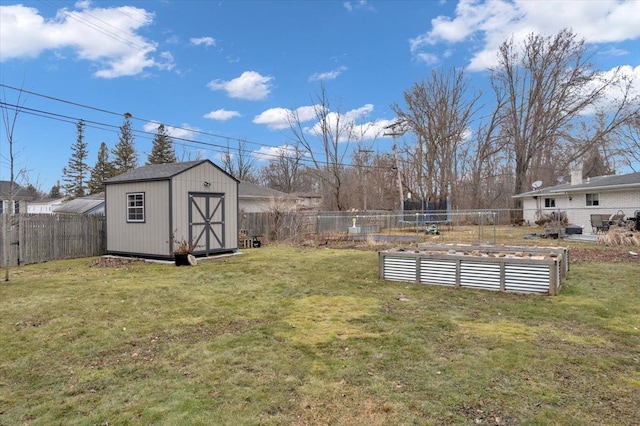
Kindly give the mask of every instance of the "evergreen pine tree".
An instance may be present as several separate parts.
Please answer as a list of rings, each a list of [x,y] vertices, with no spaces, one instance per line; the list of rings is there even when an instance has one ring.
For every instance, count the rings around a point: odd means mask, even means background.
[[[49,197],[54,199],[61,198],[62,198],[61,189],[60,185],[53,185],[51,189],[49,195]]]
[[[116,174],[120,174],[137,167],[138,159],[138,155],[135,149],[134,140],[130,122],[131,114],[126,113],[123,125],[120,128],[119,141],[112,152],[114,156],[113,164],[115,169]]]
[[[175,151],[172,140],[168,134],[163,124],[158,125],[157,132],[152,143],[152,150],[147,160],[147,164],[154,164],[175,163],[177,160]]]
[[[31,199],[33,200],[37,200],[45,198],[47,194],[41,191],[32,184],[28,184],[26,188],[26,191]]]
[[[87,144],[84,140],[84,130],[85,124],[82,119],[77,122],[77,142],[71,147],[72,153],[67,166],[63,170],[63,179],[65,183],[64,187],[67,195],[73,198],[85,196],[87,188],[86,182],[89,172],[89,167],[85,161],[88,155]]]
[[[89,182],[88,181],[89,194],[96,194],[104,191],[104,183],[106,179],[115,176],[115,167],[109,159],[109,150],[105,142],[102,142],[99,149],[96,164],[91,170],[91,176]]]

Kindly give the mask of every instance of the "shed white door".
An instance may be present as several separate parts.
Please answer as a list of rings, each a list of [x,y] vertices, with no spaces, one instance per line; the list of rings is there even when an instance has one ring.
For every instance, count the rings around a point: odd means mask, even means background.
[[[224,200],[224,194],[218,193],[199,193],[193,192],[189,194],[189,215],[190,221],[189,234],[190,240],[194,242],[197,246],[194,252],[207,254],[225,249]]]

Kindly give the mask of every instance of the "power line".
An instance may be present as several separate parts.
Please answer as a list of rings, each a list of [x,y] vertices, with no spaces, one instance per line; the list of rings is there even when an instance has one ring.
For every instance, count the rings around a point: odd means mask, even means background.
[[[68,123],[75,123],[82,118],[92,128],[107,130],[98,126],[103,126],[109,128],[120,128],[119,126],[85,119],[80,117],[73,117],[42,110],[20,107],[20,110],[28,111],[32,115]],[[2,87],[54,101],[87,109],[98,112],[120,117],[124,114],[97,107],[87,105],[40,93],[19,88],[2,83],[0,83],[0,87]],[[165,127],[170,127],[176,129],[183,130],[192,133],[231,141],[235,141],[239,143],[247,143],[261,147],[274,148],[278,148],[271,145],[233,137],[220,135],[216,134],[188,128],[166,124]],[[210,147],[219,148],[223,150],[210,150],[215,152],[222,153],[232,151],[242,153],[242,148],[232,148],[228,146],[186,138],[170,136],[174,140]],[[387,168],[367,165],[355,166],[349,163],[335,163],[320,160],[316,162],[321,165],[327,165],[350,166],[374,169],[385,169]],[[134,120],[145,123],[159,124],[157,121],[131,116]],[[268,157],[275,159],[280,158],[280,154],[260,153],[261,156]],[[306,158],[303,156],[300,161],[312,166],[315,162],[310,158]],[[155,135],[155,133],[134,129],[133,132],[142,135]],[[19,106],[1,102],[6,107],[18,108]]]
[[[9,108],[13,111],[18,111],[30,115],[62,122],[75,125],[81,118],[64,115],[36,109],[24,107],[25,106],[18,107],[17,105],[0,102],[0,107]],[[115,135],[120,128],[120,126],[90,120],[82,119],[87,127],[115,133]],[[171,136],[171,139],[202,145],[224,149],[232,149],[221,145],[205,142],[184,138]],[[154,133],[142,130],[132,129],[132,131],[136,136],[140,136],[151,141],[155,135]],[[263,155],[268,156],[268,154]],[[215,151],[219,152],[223,151]]]
[[[68,11],[64,9],[58,9],[48,1],[40,0],[41,3],[49,7],[59,13],[62,13],[70,19],[74,20],[104,35],[130,47],[136,50],[143,52],[148,51],[144,46],[137,43],[130,38],[131,34],[118,28],[84,10],[82,14],[72,11]],[[103,24],[125,35],[126,37],[117,34],[96,23],[84,18],[82,15],[86,15]],[[125,14],[125,16],[129,16],[129,18],[134,19],[129,15]]]
[[[95,111],[120,117],[122,117],[123,113],[112,111],[75,102],[35,92],[0,83],[0,87],[4,87],[10,89],[51,100]],[[183,130],[192,133],[223,139],[227,141],[231,140],[241,143],[247,143],[258,146],[270,148],[274,147],[271,145],[234,137],[221,135],[189,128],[174,125],[167,123],[163,123],[166,127],[170,127],[174,129]],[[143,123],[160,124],[158,121],[134,116],[132,114],[132,119]]]
[[[81,118],[46,111],[7,103],[0,101],[0,107],[38,117],[57,121],[69,124],[76,125]],[[239,148],[233,148],[223,145],[186,138],[170,136],[176,145],[195,148],[198,146],[213,152],[223,154],[232,151],[240,153],[242,150]],[[117,134],[121,126],[89,120],[82,119],[87,127],[111,132]],[[155,137],[155,133],[142,130],[131,129],[136,136],[151,140]],[[367,169],[377,169],[386,170],[386,167],[367,165],[356,165],[343,163],[339,163],[340,166],[349,166]],[[314,165],[313,159],[303,157],[299,157],[299,161],[310,166]],[[280,158],[280,154],[262,153],[260,155],[274,159]],[[319,164],[326,165],[332,164],[327,162],[318,161]]]

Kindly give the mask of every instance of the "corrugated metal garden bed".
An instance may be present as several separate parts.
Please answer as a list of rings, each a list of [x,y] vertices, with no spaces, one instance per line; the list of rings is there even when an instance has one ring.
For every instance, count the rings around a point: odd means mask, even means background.
[[[435,245],[423,244],[417,250],[407,249],[379,251],[379,279],[394,281],[415,282],[415,283],[522,293],[531,293],[555,295],[560,292],[562,281],[569,269],[568,249],[563,247],[519,247],[456,245]]]

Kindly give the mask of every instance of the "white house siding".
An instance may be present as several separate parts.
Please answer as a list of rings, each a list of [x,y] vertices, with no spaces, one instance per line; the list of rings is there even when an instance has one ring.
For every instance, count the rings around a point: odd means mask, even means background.
[[[138,182],[107,185],[106,194],[107,240],[107,251],[136,254],[171,255],[169,242],[170,232],[168,209],[169,197],[169,181],[163,181]],[[145,196],[145,223],[127,223],[127,193],[143,192]]]
[[[540,211],[544,214],[561,211],[566,212],[570,223],[583,227],[583,233],[592,233],[590,218],[590,214],[617,214],[620,209],[626,218],[632,216],[636,210],[640,210],[640,190],[635,189],[629,190],[598,191],[598,190],[591,191],[552,195],[543,195],[539,197],[540,207]],[[536,201],[530,197],[523,199],[523,207],[524,219],[534,226],[537,219],[537,210]],[[592,194],[596,192],[599,196],[599,206],[586,206],[586,193]],[[544,208],[544,198],[554,198],[556,206],[552,208]]]
[[[172,225],[177,239],[187,239],[189,231],[189,201],[188,196],[189,192],[208,193],[224,193],[225,247],[229,249],[237,249],[238,241],[237,210],[238,206],[237,191],[237,182],[220,170],[208,163],[203,163],[178,175],[173,178],[173,196]],[[205,186],[205,182],[209,182],[210,186]]]
[[[53,214],[53,209],[58,206],[61,205],[64,199],[58,199],[58,200],[47,202],[32,202],[27,205],[27,213],[32,214],[46,214],[50,215]]]
[[[28,207],[27,213],[32,214],[46,214],[51,215],[52,213],[52,206],[49,204],[35,204],[35,206],[32,202]]]

